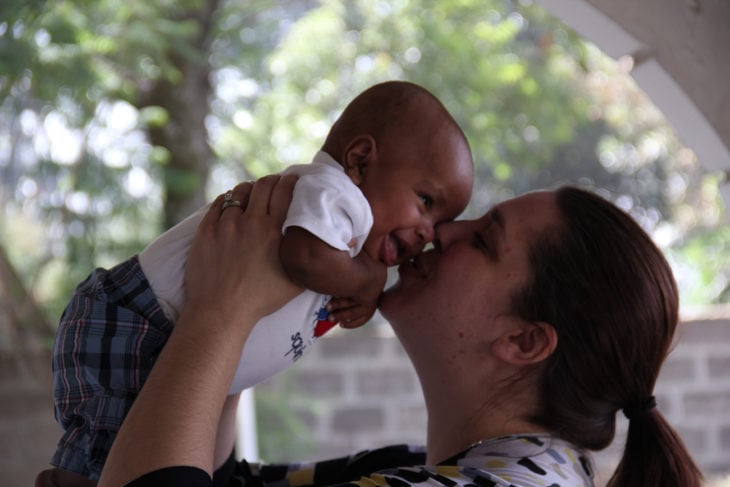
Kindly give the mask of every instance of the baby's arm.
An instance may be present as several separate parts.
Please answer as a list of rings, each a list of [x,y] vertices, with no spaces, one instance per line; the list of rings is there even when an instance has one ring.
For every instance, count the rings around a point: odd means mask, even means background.
[[[297,284],[319,293],[352,299],[354,305],[348,308],[346,327],[355,327],[364,324],[370,318],[376,309],[379,297],[385,285],[387,275],[385,265],[369,257],[365,252],[361,252],[354,258],[349,256],[348,252],[336,249],[300,227],[288,227],[280,245],[280,259],[285,270],[291,279]]]

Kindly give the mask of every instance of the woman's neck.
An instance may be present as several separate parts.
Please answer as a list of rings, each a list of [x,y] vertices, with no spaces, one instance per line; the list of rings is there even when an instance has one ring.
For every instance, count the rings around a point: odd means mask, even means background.
[[[544,428],[539,426],[529,419],[534,408],[530,405],[535,404],[533,388],[523,384],[515,391],[510,388],[492,384],[492,394],[486,395],[482,392],[489,389],[479,387],[480,394],[475,394],[476,389],[469,387],[435,391],[424,390],[428,415],[427,462],[433,465],[459,453],[478,441],[509,435],[545,432]]]

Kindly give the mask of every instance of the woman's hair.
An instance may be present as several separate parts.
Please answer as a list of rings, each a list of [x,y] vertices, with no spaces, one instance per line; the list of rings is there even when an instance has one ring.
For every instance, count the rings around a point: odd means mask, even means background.
[[[675,486],[693,487],[701,484],[701,474],[677,434],[653,405],[653,390],[660,368],[670,349],[678,320],[678,292],[670,267],[650,238],[630,216],[599,196],[577,188],[563,187],[555,192],[561,223],[547,232],[530,249],[531,276],[527,285],[514,295],[515,312],[524,319],[551,323],[558,335],[558,344],[546,367],[540,393],[540,411],[533,420],[581,448],[597,450],[605,448],[614,439],[616,414],[621,409],[631,417],[624,454],[609,484],[616,487]]]

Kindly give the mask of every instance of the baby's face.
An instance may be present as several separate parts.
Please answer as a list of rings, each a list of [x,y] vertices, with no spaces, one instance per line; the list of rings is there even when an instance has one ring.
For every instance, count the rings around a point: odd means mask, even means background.
[[[404,144],[387,151],[380,150],[380,159],[369,168],[367,176],[360,186],[372,209],[375,224],[364,244],[364,249],[367,254],[389,266],[397,265],[408,260],[421,251],[434,237],[434,226],[440,222],[452,220],[462,212],[470,199],[473,182],[473,164],[470,151],[463,139],[455,137],[441,143],[434,141],[426,142],[420,147]],[[383,158],[384,151],[388,157]]]

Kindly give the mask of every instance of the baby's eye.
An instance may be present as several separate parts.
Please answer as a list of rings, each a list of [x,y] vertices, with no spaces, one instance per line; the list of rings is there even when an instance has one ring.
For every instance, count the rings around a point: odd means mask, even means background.
[[[420,194],[419,196],[426,209],[430,209],[433,205],[433,199],[429,196],[424,194]]]

